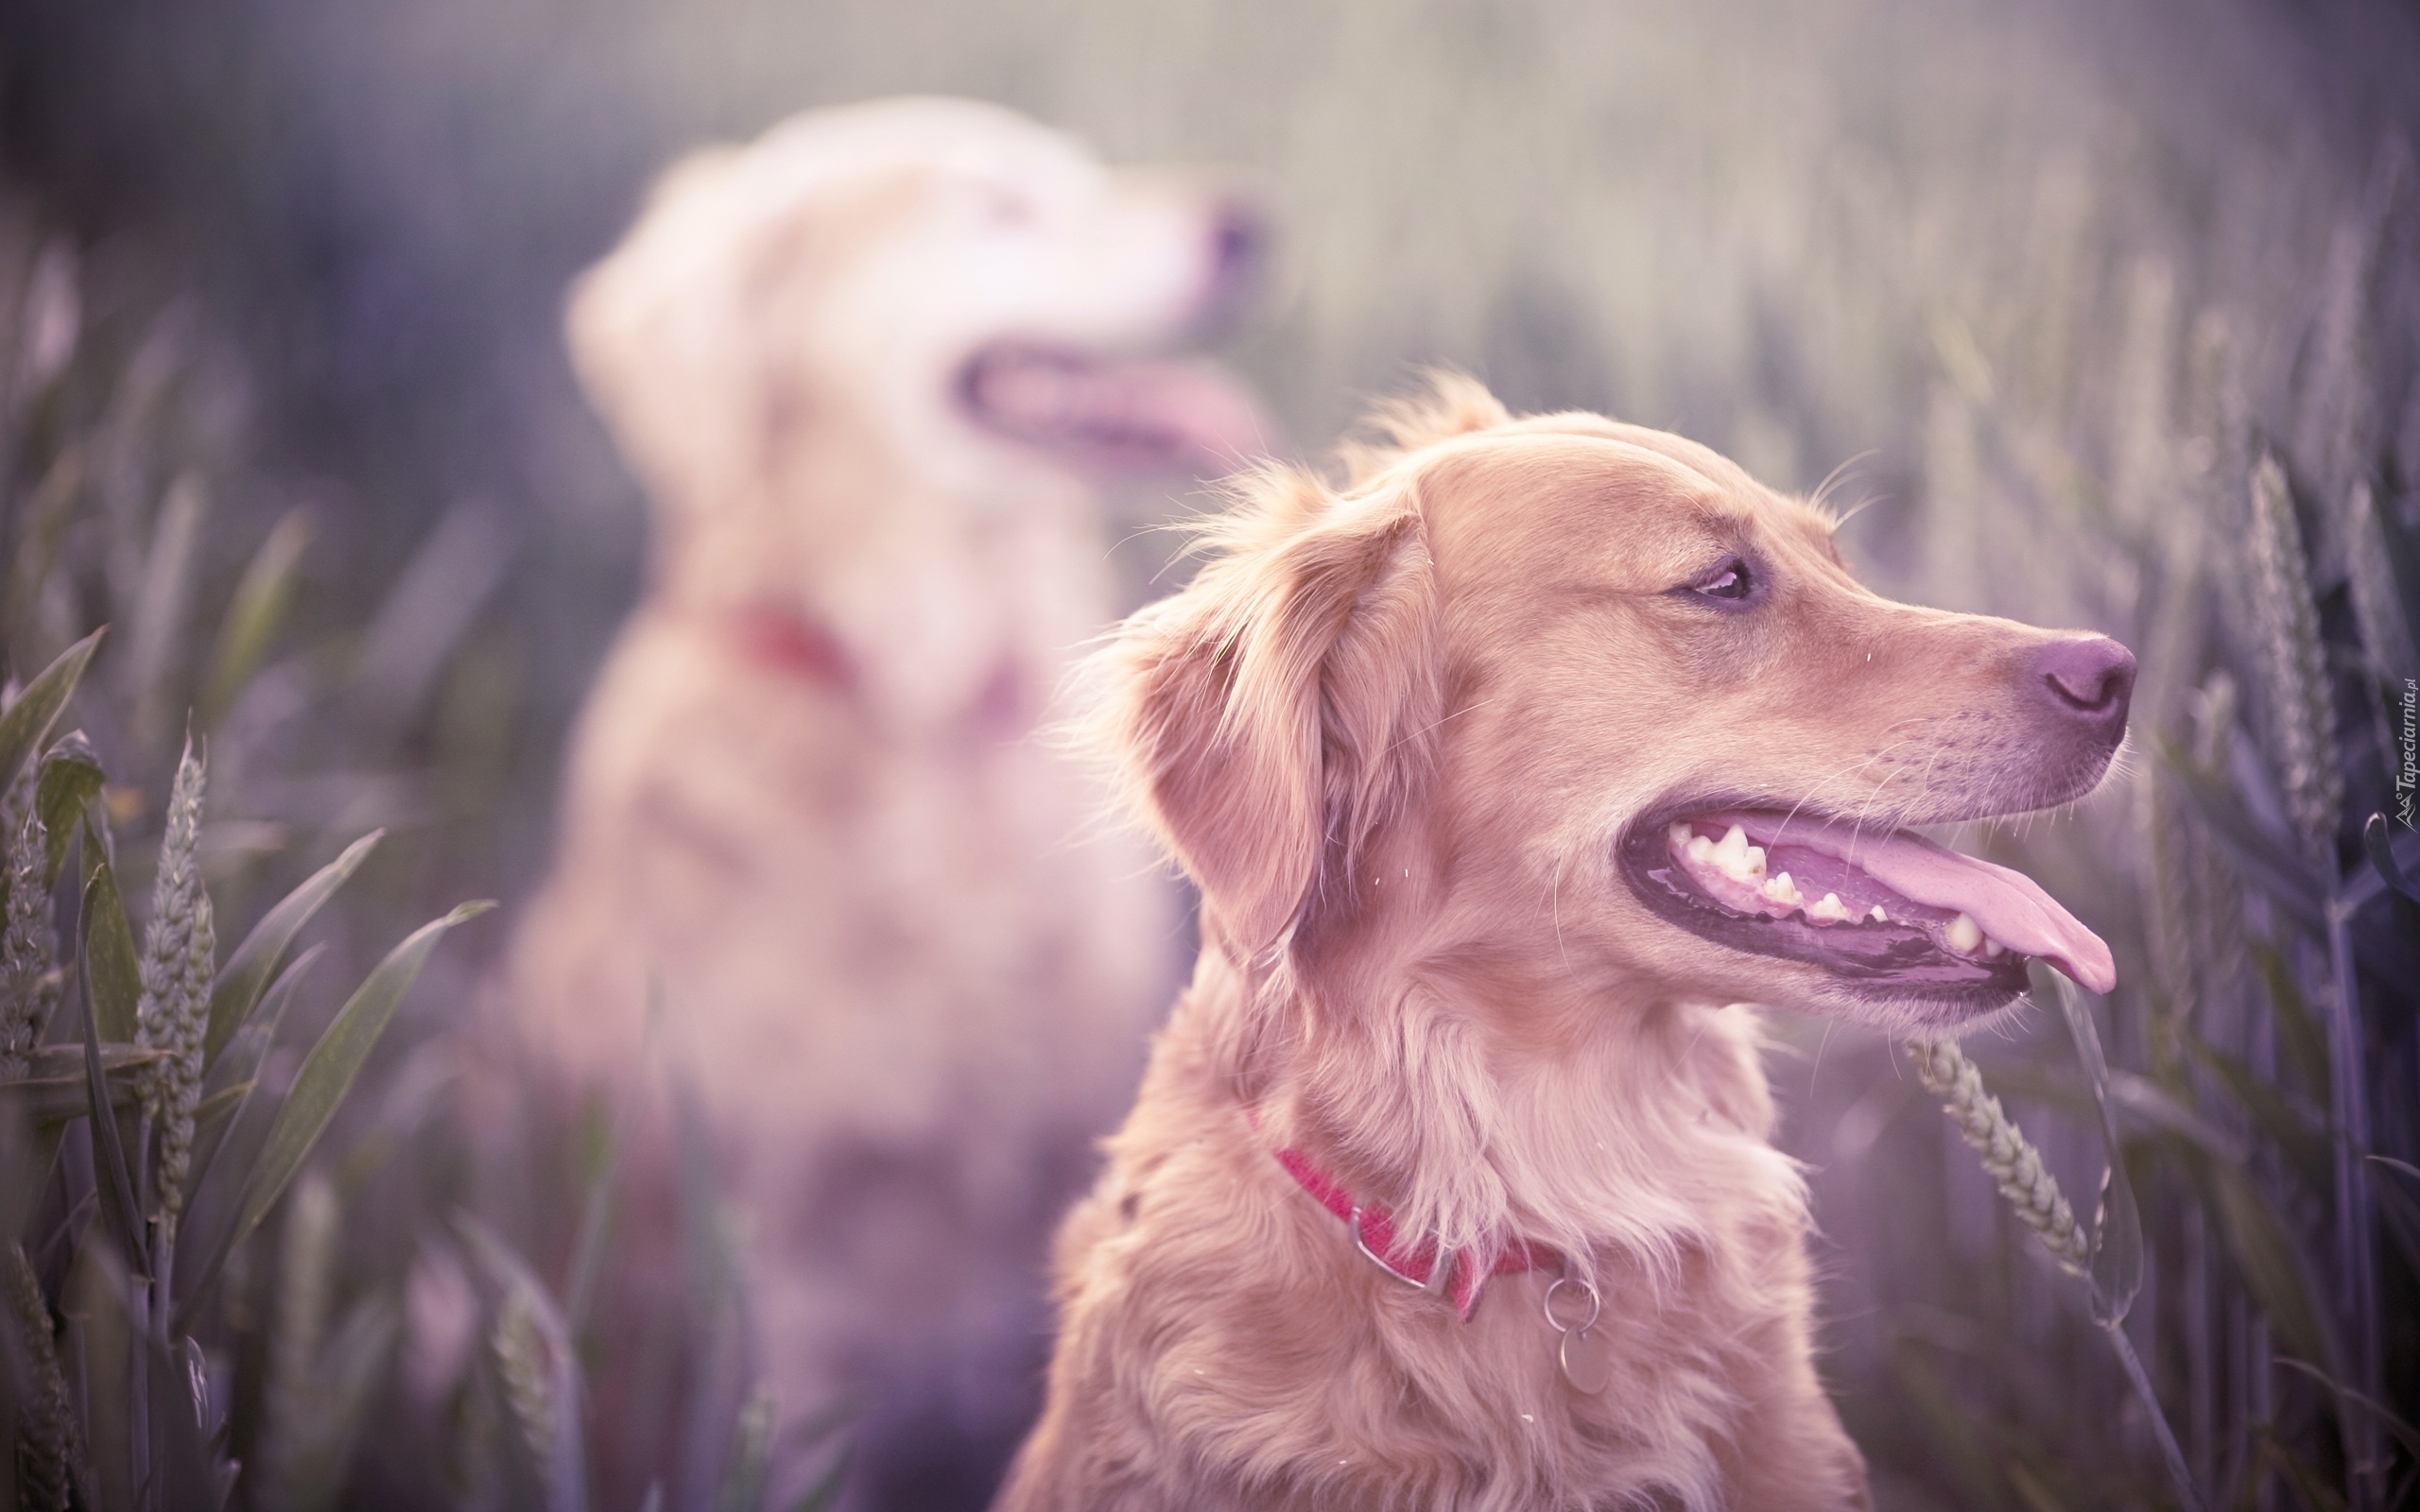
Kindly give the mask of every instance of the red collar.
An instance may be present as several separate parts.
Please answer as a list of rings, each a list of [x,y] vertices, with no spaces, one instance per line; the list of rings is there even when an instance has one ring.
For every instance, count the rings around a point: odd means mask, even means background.
[[[857,661],[840,636],[827,626],[792,610],[760,604],[725,615],[723,627],[743,659],[754,666],[846,698],[858,695],[863,681]],[[1018,739],[1031,728],[1037,712],[1016,659],[1004,653],[962,716],[969,730],[991,741]]]
[[[762,605],[739,610],[727,617],[728,631],[745,660],[765,669],[844,695],[855,692],[859,679],[855,659],[838,636],[830,627],[793,611]]]
[[[1403,1244],[1388,1209],[1376,1203],[1360,1203],[1298,1147],[1274,1150],[1275,1159],[1303,1189],[1345,1224],[1358,1250],[1383,1270],[1411,1287],[1434,1291],[1442,1285],[1463,1321],[1471,1319],[1488,1279],[1561,1265],[1559,1252],[1518,1239],[1497,1247],[1491,1258],[1472,1250],[1455,1250],[1440,1272],[1438,1237],[1428,1234],[1415,1244]]]

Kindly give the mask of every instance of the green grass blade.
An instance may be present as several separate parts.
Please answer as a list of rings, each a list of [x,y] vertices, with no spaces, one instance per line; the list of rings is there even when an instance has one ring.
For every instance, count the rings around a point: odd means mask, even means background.
[[[256,1006],[295,936],[344,882],[354,874],[386,833],[377,829],[354,841],[340,855],[301,885],[265,915],[227,961],[213,988],[204,1043],[205,1067],[215,1062],[223,1048]]]
[[[138,1198],[133,1186],[108,1088],[102,1047],[95,1031],[95,1013],[88,1006],[83,1021],[87,1092],[92,1111],[90,1117],[97,1177],[106,1196],[102,1204],[118,1234],[130,1263],[139,1269],[146,1265],[146,1251]],[[88,949],[86,982],[93,980]]]
[[[769,1385],[760,1383],[742,1405],[733,1437],[733,1447],[716,1499],[717,1512],[762,1512],[769,1478],[777,1401]]]
[[[175,1310],[178,1328],[215,1280],[233,1249],[256,1228],[296,1175],[362,1067],[405,994],[442,936],[453,927],[495,906],[488,902],[463,903],[444,917],[425,924],[395,947],[354,993],[305,1057],[262,1144],[260,1154],[243,1174],[243,1196],[233,1218],[213,1245]]]
[[[88,740],[79,730],[63,736],[43,756],[37,785],[36,810],[44,827],[46,847],[46,882],[56,882],[77,822],[105,784],[105,773]]]
[[[2374,1154],[2365,1158],[2369,1163],[2398,1174],[2400,1179],[2381,1180],[2374,1188],[2386,1233],[2409,1271],[2420,1276],[2420,1169],[2395,1159]],[[2420,1465],[2420,1454],[2414,1454],[2415,1465]]]
[[[817,1482],[790,1507],[789,1512],[828,1512],[837,1505],[846,1482],[854,1449],[853,1445],[843,1448]]]
[[[2075,986],[2063,975],[2053,973],[2055,997],[2071,1034],[2095,1103],[2108,1163],[2101,1211],[2096,1223],[2089,1269],[2095,1316],[2104,1329],[2113,1329],[2124,1319],[2141,1287],[2144,1256],[2140,1219],[2110,1103],[2108,1069],[2092,1018]]]
[[[90,1082],[80,1071],[77,1075],[27,1078],[0,1085],[0,1100],[19,1108],[36,1128],[61,1125],[89,1114],[93,1106]],[[113,1108],[130,1109],[138,1102],[138,1093],[131,1078],[112,1075],[129,1065],[147,1063],[158,1057],[157,1053],[143,1053],[132,1060],[119,1060],[116,1047],[103,1047],[103,1074]]]
[[[208,1287],[232,1252],[231,1238],[246,1190],[246,1183],[275,1118],[279,1103],[255,1082],[253,1091],[220,1126],[211,1150],[215,1176],[206,1182],[189,1183],[187,1211],[178,1247],[184,1254],[203,1257],[199,1266],[180,1265],[174,1328],[184,1331],[199,1301],[207,1296]]]
[[[2321,902],[2328,891],[2318,877],[2298,856],[2292,845],[2262,830],[2229,783],[2200,769],[2171,744],[2162,741],[2161,752],[2199,819],[2243,873],[2282,909],[2315,933],[2325,927]]]
[[[2333,1374],[2344,1356],[2309,1277],[2311,1272],[2282,1218],[2244,1171],[2214,1162],[2206,1168],[2222,1235],[2253,1298],[2294,1354],[2318,1361]]]
[[[2293,1452],[2273,1430],[2263,1429],[2262,1435],[2271,1462],[2282,1471],[2308,1512],[2347,1512],[2347,1502],[2304,1458]]]
[[[50,1191],[65,1125],[38,1128],[0,1108],[0,1235],[24,1236]],[[25,1242],[28,1255],[42,1254],[40,1243],[28,1237]],[[9,1243],[0,1241],[0,1265],[7,1265]]]
[[[2121,1318],[2104,1324],[2104,1332],[2140,1401],[2185,1512],[2203,1512],[2204,1503],[2152,1381],[2123,1327]]]
[[[255,1075],[299,988],[328,951],[326,943],[311,945],[280,972],[258,1005],[204,1076],[202,1091],[205,1097]]]
[[[27,758],[35,750],[74,691],[107,628],[96,630],[63,652],[28,685],[17,700],[0,713],[0,791],[14,782]]]
[[[2307,996],[2301,970],[2285,951],[2270,944],[2254,943],[2247,950],[2257,979],[2267,991],[2278,1054],[2284,1062],[2276,1078],[2283,1085],[2289,1072],[2316,1097],[2323,1122],[2335,1116],[2329,1039]]]
[[[268,1137],[230,1240],[231,1248],[255,1227],[278,1199],[326,1126],[408,989],[445,932],[494,906],[491,902],[461,904],[446,916],[423,926],[395,947],[353,994],[304,1059]]]
[[[326,950],[324,945],[315,945],[299,957],[272,985],[262,1005],[206,1074],[202,1089],[204,1102],[196,1111],[197,1136],[186,1191],[188,1211],[199,1211],[203,1184],[221,1150],[226,1148],[257,1084],[257,1074],[285,1012],[301,983]],[[235,1096],[220,1120],[205,1120],[202,1109],[232,1093]]]
[[[84,924],[84,977],[93,1027],[102,1040],[122,1044],[132,1043],[136,1036],[137,1006],[141,988],[139,965],[133,936],[112,869],[93,845],[93,873],[85,887],[82,917]]]
[[[207,1128],[233,1115],[256,1083],[247,1080],[222,1089],[216,1092],[201,1098],[195,1108],[194,1120],[198,1129]]]
[[[583,1333],[604,1261],[613,1217],[616,1179],[631,1136],[652,1056],[655,1033],[664,1008],[661,977],[651,977],[637,1071],[624,1092],[608,1135],[606,1146],[589,1180],[566,1280],[564,1312],[571,1335],[576,1340]]]
[[[2340,1400],[2340,1412],[2344,1404],[2358,1407],[2371,1415],[2391,1433],[2415,1461],[2420,1461],[2420,1430],[2388,1408],[2366,1395],[2340,1383],[2326,1373],[2304,1361],[2279,1356],[2274,1363],[2303,1374],[2320,1383]]]
[[[46,1045],[31,1053],[32,1078],[82,1078],[85,1055],[80,1039],[76,1042]],[[104,1074],[116,1076],[130,1068],[148,1064],[162,1057],[163,1052],[143,1049],[128,1044],[104,1044],[102,1051]]]
[[[198,715],[198,722],[204,730],[214,726],[247,684],[282,621],[291,599],[299,564],[314,532],[307,509],[298,507],[277,521],[245,570],[222,621]]]
[[[2313,1192],[2328,1189],[2328,1135],[2296,1109],[2289,1098],[2240,1060],[2188,1029],[2177,1037],[2187,1053],[2204,1064],[2258,1128],[2285,1157],[2287,1168]]]
[[[343,1482],[363,1430],[370,1426],[381,1385],[387,1382],[404,1325],[399,1307],[388,1296],[374,1294],[356,1302],[344,1313],[309,1368],[307,1388],[314,1401],[307,1426],[307,1461],[321,1472],[296,1499],[302,1506],[341,1507]]]
[[[2363,829],[2363,842],[2365,853],[2383,884],[2412,902],[2420,902],[2420,883],[2406,871],[2394,852],[2388,822],[2383,814],[2373,814]]]
[[[784,1436],[788,1453],[804,1454],[837,1440],[838,1448],[821,1474],[789,1507],[787,1512],[828,1512],[838,1502],[846,1483],[855,1447],[850,1431],[862,1411],[860,1403],[846,1399],[788,1431]]]

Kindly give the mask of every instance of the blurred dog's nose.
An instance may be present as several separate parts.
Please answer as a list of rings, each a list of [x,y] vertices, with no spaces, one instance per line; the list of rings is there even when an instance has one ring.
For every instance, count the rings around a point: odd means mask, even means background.
[[[1229,315],[1257,281],[1268,242],[1267,227],[1260,214],[1242,202],[1230,200],[1218,207],[1212,215],[1208,234],[1207,303],[1215,315]]]
[[[2136,659],[2123,644],[2103,636],[2067,638],[2050,644],[2038,654],[2033,665],[2049,704],[2071,722],[2113,746],[2123,736],[2136,669]]]
[[[1221,277],[1232,279],[1247,277],[1257,268],[1266,234],[1261,216],[1248,206],[1231,202],[1219,212],[1213,221],[1212,233],[1214,266]]]

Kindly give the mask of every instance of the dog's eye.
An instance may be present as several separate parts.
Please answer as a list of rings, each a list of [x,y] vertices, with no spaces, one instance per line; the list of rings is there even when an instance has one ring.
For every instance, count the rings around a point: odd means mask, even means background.
[[[1691,586],[1691,591],[1705,597],[1733,601],[1743,600],[1751,596],[1755,587],[1755,578],[1744,558],[1733,558],[1725,560],[1711,574]]]

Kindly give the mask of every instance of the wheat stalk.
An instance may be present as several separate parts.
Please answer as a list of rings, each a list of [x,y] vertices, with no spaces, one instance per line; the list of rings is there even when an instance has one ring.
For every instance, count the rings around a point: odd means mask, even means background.
[[[144,1048],[167,1052],[145,1082],[145,1107],[160,1134],[161,1170],[156,1214],[171,1225],[182,1211],[203,1069],[203,1047],[216,954],[211,903],[201,883],[196,848],[206,770],[188,739],[174,780],[153,891],[153,905],[142,963],[136,1042]]]
[[[2063,1267],[2079,1276],[2086,1273],[2091,1245],[2054,1178],[2044,1167],[2036,1150],[1982,1085],[1979,1071],[1954,1041],[1908,1043],[1907,1051],[1927,1089],[1943,1100],[1944,1108],[2016,1214],[2037,1234]]]
[[[2407,675],[2415,664],[2409,626],[2405,622],[2373,486],[2366,477],[2356,483],[2347,503],[2347,562],[2349,593],[2361,640],[2377,677],[2391,679]]]

